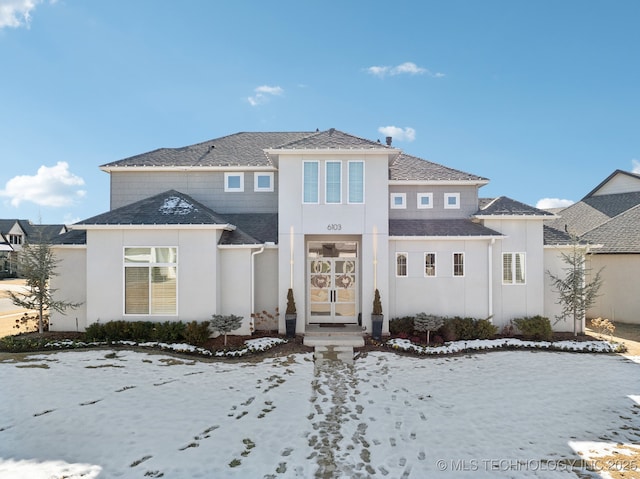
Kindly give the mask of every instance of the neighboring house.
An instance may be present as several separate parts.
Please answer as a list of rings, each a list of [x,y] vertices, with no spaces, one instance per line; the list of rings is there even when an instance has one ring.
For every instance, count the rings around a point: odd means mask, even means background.
[[[371,141],[333,129],[318,132],[239,133],[181,148],[163,148],[100,166],[110,177],[111,210],[70,226],[71,231],[56,240],[55,253],[62,262],[52,284],[66,301],[84,303],[70,318],[52,312],[53,329],[79,329],[100,320],[208,320],[212,314],[236,314],[245,318],[238,334],[249,334],[253,326],[251,313],[285,311],[287,290],[293,288],[298,313],[297,332],[303,334],[310,323],[359,323],[370,332],[374,291],[380,290],[387,333],[389,319],[421,312],[440,315],[489,318],[502,329],[512,318],[546,314],[545,303],[553,304],[545,282],[545,259],[558,251],[545,249],[543,222],[556,216],[508,198],[479,199],[478,192],[489,180],[411,156],[385,142]],[[280,314],[279,329],[284,333],[284,314]],[[557,328],[571,331],[573,326],[560,324]]]
[[[640,175],[620,170],[616,170],[581,200],[558,213],[559,218],[545,224],[556,232],[566,232],[579,236],[581,241],[598,247],[592,248],[588,267],[593,275],[602,268],[603,283],[595,305],[587,313],[588,318],[602,317],[619,322],[640,324]]]
[[[19,254],[23,246],[28,242],[36,243],[42,240],[49,242],[59,235],[68,231],[64,225],[34,225],[29,220],[9,219],[0,219],[0,277],[19,275]]]

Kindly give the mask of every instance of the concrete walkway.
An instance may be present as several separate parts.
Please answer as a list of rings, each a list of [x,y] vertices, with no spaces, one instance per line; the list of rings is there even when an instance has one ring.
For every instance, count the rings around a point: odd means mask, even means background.
[[[314,354],[316,366],[321,365],[327,362],[339,360],[348,364],[353,364],[354,347],[364,347],[363,329],[357,325],[329,326],[311,325],[307,325],[303,342],[304,345],[314,347]]]

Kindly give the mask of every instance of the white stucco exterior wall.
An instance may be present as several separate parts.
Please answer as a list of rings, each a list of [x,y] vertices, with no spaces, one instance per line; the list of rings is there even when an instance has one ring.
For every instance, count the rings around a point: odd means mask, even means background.
[[[601,274],[603,281],[596,303],[587,313],[587,319],[600,317],[608,319],[613,322],[619,322],[633,324],[640,324],[640,254],[593,254],[588,256],[588,267],[593,275],[604,267]]]
[[[50,310],[50,331],[84,331],[86,327],[87,309],[86,294],[86,277],[87,273],[86,260],[86,248],[82,246],[52,246],[52,251],[55,257],[59,262],[55,270],[56,276],[51,277],[50,288],[57,290],[54,294],[54,299],[75,303],[83,303],[75,309],[69,309],[63,314]]]
[[[218,311],[220,292],[218,280],[218,255],[217,244],[220,234],[219,230],[208,229],[186,230],[158,228],[153,229],[97,230],[87,230],[87,326],[97,321],[105,322],[113,320],[125,319],[131,321],[143,320],[156,321],[202,321],[210,318],[212,314]],[[134,246],[174,246],[178,248],[177,315],[124,315],[124,283],[123,260],[124,248]]]

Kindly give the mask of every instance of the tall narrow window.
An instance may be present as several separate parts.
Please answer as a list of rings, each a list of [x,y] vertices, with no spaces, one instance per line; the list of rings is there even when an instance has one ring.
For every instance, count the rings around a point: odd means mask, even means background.
[[[126,247],[124,253],[125,304],[124,309],[125,314],[160,315],[177,315],[177,247]]]
[[[350,161],[348,164],[348,203],[364,203],[364,161]]]
[[[318,175],[319,169],[318,162],[306,161],[303,164],[303,203],[319,203],[318,194],[319,177]]]
[[[525,253],[503,253],[503,284],[525,284]]]
[[[342,192],[341,183],[341,162],[337,161],[327,161],[325,164],[325,182],[326,190],[325,203],[337,204],[342,202],[341,194]]]
[[[453,253],[453,276],[460,277],[464,276],[464,253]]]
[[[396,253],[396,276],[401,277],[407,277],[407,253]]]
[[[436,253],[425,253],[425,277],[436,277]]]

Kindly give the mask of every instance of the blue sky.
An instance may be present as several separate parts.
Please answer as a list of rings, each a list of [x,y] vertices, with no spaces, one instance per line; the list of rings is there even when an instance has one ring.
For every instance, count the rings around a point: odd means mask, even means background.
[[[640,172],[640,61],[640,2],[633,0],[600,1],[580,0],[420,0],[396,2],[331,0],[218,1],[118,0],[0,0],[0,217],[29,219],[37,223],[70,223],[109,210],[109,176],[97,168],[102,164],[162,147],[179,147],[242,131],[310,131],[334,128],[372,140],[394,136],[394,145],[413,155],[491,179],[479,192],[485,197],[504,195],[535,206],[543,197],[577,201],[616,169]]]

